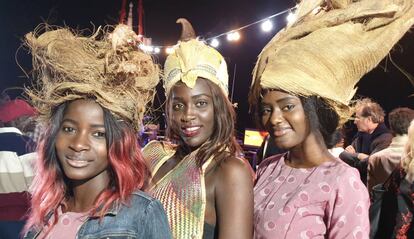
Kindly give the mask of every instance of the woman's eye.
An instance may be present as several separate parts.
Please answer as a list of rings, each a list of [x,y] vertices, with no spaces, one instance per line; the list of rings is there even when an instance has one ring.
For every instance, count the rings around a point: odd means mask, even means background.
[[[260,111],[261,115],[266,115],[271,113],[271,109],[267,107],[262,107]]]
[[[105,132],[101,132],[97,131],[99,132],[94,132],[93,135],[94,137],[98,137],[101,138],[105,137]]]
[[[62,127],[62,131],[69,133],[73,132],[75,129],[71,127]]]
[[[209,103],[206,101],[200,101],[196,103],[197,108],[198,107],[202,107],[207,105]]]
[[[283,111],[288,111],[292,110],[295,106],[296,105],[290,104],[287,105],[282,108]]]
[[[174,111],[178,111],[182,109],[184,107],[183,104],[179,103],[175,104],[173,104],[173,107],[172,107]]]

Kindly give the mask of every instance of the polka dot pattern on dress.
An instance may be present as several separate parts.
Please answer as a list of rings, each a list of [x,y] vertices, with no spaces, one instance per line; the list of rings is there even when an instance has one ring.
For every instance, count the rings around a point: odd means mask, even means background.
[[[320,183],[318,185],[322,192],[325,193],[330,193],[331,189],[330,185],[328,183],[324,182]]]
[[[299,197],[302,201],[306,202],[309,201],[309,196],[307,192],[305,191],[303,191],[299,193]]]
[[[314,233],[312,231],[308,230],[304,231],[303,231],[300,233],[301,239],[309,239],[313,237],[314,235]]]
[[[290,177],[289,175],[286,181],[289,183],[293,183],[297,180],[296,179],[295,177],[291,175]]]
[[[285,215],[291,212],[291,208],[288,206],[286,206],[284,207],[279,210],[279,214],[281,215]]]
[[[275,206],[275,202],[271,201],[267,204],[266,209],[268,210],[272,210]]]
[[[356,206],[355,209],[355,213],[357,216],[361,216],[363,214],[364,210],[364,205],[363,207],[364,203],[361,201],[359,201]]]
[[[356,191],[360,190],[360,186],[356,178],[354,177],[350,177],[349,179],[349,183],[354,190]]]
[[[328,162],[314,168],[302,169],[293,168],[285,164],[284,156],[275,156],[275,161],[267,165],[264,171],[260,171],[255,187],[255,238],[316,238],[314,237],[325,238],[335,234],[337,238],[367,238],[369,233],[369,220],[368,215],[369,199],[367,191],[359,178],[356,171],[341,161]],[[271,189],[269,193],[264,193],[266,189]]]
[[[274,222],[270,221],[264,223],[264,228],[266,231],[270,231],[275,230],[276,226],[276,224]]]
[[[352,234],[354,239],[362,239],[363,237],[363,232],[361,228],[362,227],[357,226],[353,231]]]
[[[339,219],[337,224],[339,228],[343,228],[345,225],[347,221],[346,216],[341,216]]]
[[[282,175],[283,176],[279,176],[276,180],[278,182],[283,182],[286,178],[286,177]]]

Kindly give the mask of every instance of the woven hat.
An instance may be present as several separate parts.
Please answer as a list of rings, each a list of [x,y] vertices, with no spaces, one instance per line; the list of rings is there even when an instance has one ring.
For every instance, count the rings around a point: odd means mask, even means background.
[[[183,29],[180,40],[176,46],[174,46],[174,52],[167,57],[164,68],[164,88],[167,95],[168,95],[172,87],[180,80],[188,86],[188,87],[193,88],[198,77],[204,78],[213,82],[219,86],[227,96],[228,94],[228,78],[227,65],[222,55],[216,50],[196,38],[195,33],[190,23],[185,18],[179,18],[176,23],[181,23]]]
[[[159,81],[159,72],[158,67],[153,61],[150,55],[143,52],[137,47],[139,42],[137,35],[126,25],[118,25],[111,34],[108,30],[99,29],[91,36],[85,37],[75,34],[69,29],[64,28],[52,30],[47,26],[41,26],[26,35],[26,44],[29,48],[33,57],[34,77],[37,83],[33,88],[25,90],[40,115],[40,119],[47,121],[51,117],[53,109],[64,102],[84,98],[92,98],[103,107],[107,109],[118,119],[130,121],[135,128],[139,129],[147,103],[153,99],[155,87]],[[102,35],[101,39],[97,38]]]
[[[279,89],[296,95],[305,96],[316,95],[324,98],[339,114],[343,123],[350,115],[349,104],[356,91],[355,86],[362,76],[374,68],[389,52],[394,45],[410,28],[414,22],[414,0],[332,0],[328,1],[320,0],[303,0],[297,7],[297,21],[277,33],[261,52],[253,72],[253,80],[249,100],[252,105],[256,104],[259,100],[261,89]]]

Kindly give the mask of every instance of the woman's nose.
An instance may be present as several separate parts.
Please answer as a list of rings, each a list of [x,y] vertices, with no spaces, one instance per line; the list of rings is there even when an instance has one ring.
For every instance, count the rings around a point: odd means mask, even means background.
[[[73,138],[71,143],[70,146],[74,151],[78,152],[82,151],[87,150],[90,148],[89,142],[89,138],[87,134],[85,133],[79,133]]]
[[[282,121],[283,123],[283,116],[282,112],[278,109],[274,109],[270,118],[270,122],[272,125],[276,125],[281,123]]]
[[[195,119],[195,116],[193,107],[187,107],[185,111],[184,111],[182,116],[181,119],[183,122],[187,122]]]

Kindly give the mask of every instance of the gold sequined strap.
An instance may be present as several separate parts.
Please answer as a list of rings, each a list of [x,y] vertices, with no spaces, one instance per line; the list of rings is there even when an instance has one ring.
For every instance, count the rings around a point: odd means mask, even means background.
[[[154,176],[163,163],[174,155],[176,151],[176,145],[173,144],[168,142],[155,141],[151,141],[142,149],[142,153],[148,167],[150,171],[152,176]]]

